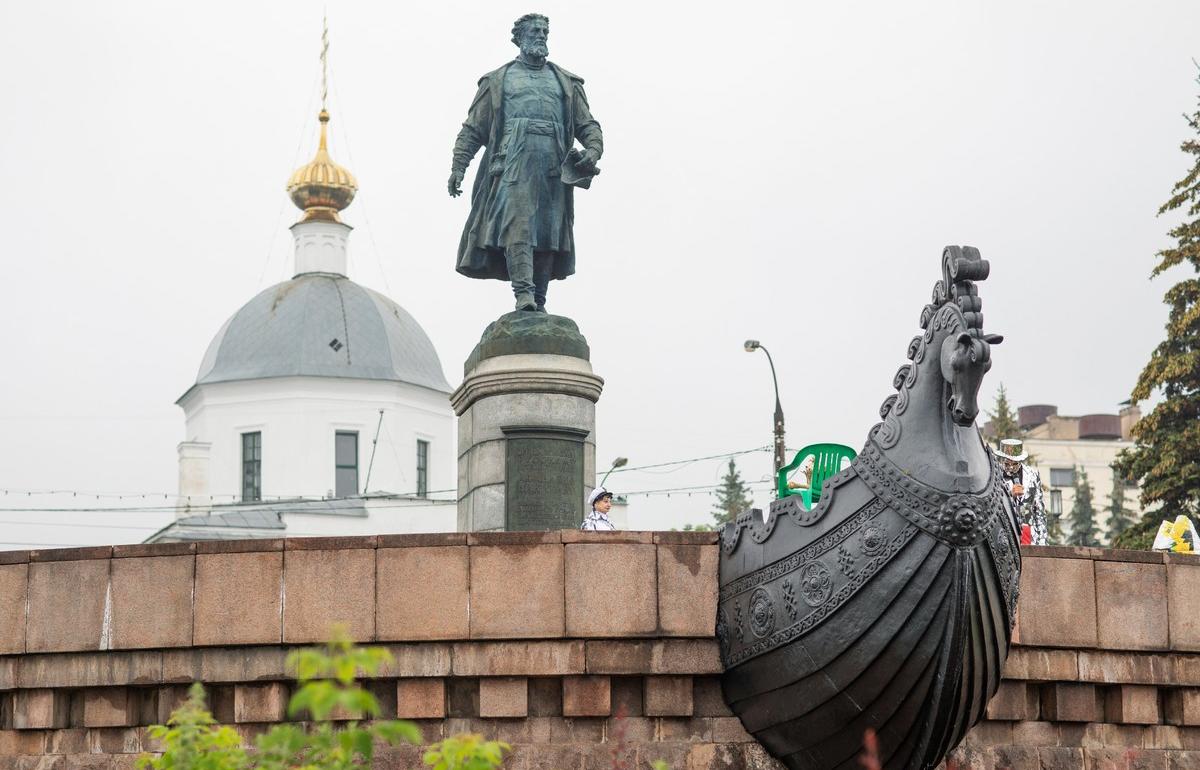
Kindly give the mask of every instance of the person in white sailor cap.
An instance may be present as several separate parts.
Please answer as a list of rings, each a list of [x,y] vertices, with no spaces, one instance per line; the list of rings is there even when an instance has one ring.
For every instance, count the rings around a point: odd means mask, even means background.
[[[1029,453],[1024,451],[1022,440],[1009,438],[1001,440],[998,455],[1002,465],[1004,481],[1012,497],[1017,510],[1022,532],[1022,544],[1047,545],[1048,535],[1043,495],[1040,476],[1036,470],[1025,463]]]
[[[608,514],[612,506],[613,494],[600,485],[592,491],[588,498],[589,511],[586,515],[581,526],[581,530],[598,531],[615,531],[615,527],[609,519]]]

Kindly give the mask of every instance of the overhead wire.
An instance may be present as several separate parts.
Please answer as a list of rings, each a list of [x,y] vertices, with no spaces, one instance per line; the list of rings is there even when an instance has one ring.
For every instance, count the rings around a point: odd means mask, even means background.
[[[162,497],[168,499],[180,496],[176,493],[158,492],[131,492],[119,493],[99,492],[84,490],[67,490],[59,489],[37,490],[13,489],[0,489],[0,495],[27,496],[40,495],[64,495],[104,498],[138,498],[142,499]],[[216,498],[228,497],[236,500],[237,495],[220,494],[222,495],[209,495],[205,497]],[[278,497],[275,499],[295,499],[295,496],[288,498]]]
[[[8,489],[0,488],[0,495],[28,496],[37,495],[60,495],[87,496],[101,498],[138,498],[161,497],[168,500],[190,498],[170,492],[129,492],[121,493],[99,492],[90,490],[52,489]],[[612,474],[688,464],[707,460],[727,458],[760,452],[770,451],[771,447],[763,446],[750,449],[636,466],[613,469]],[[255,503],[302,501],[317,501],[343,498],[311,497],[300,495],[270,495]],[[427,491],[427,495],[453,493],[458,491],[454,488]],[[198,496],[212,498],[229,498],[236,501],[237,495],[222,494]],[[395,443],[388,432],[388,426],[386,420],[382,427],[395,453]],[[415,491],[394,493],[398,497],[415,496]],[[397,464],[401,465],[399,455],[393,454]],[[68,508],[67,510],[88,510],[84,508]],[[98,508],[95,510],[113,510],[109,508]],[[13,510],[31,510],[26,508]],[[602,471],[595,475],[602,475]]]
[[[290,502],[298,504],[342,501],[347,500],[368,500],[372,498],[350,497],[335,498],[311,498],[283,500],[270,503],[251,502],[226,506],[222,504],[204,505],[197,502],[191,506],[180,505],[160,506],[51,507],[43,508],[18,507],[14,508],[0,507],[0,514],[18,512],[22,513],[41,512],[66,513],[161,513],[176,512],[183,508],[237,511],[253,508],[265,509],[269,506],[285,506]],[[426,504],[456,504],[454,499],[413,496],[404,496],[405,502],[379,502],[369,505],[372,510],[404,509]],[[624,491],[622,497],[716,490],[724,484],[698,485]],[[744,481],[747,486],[770,486],[770,481]],[[457,490],[432,490],[427,495],[451,493]],[[302,512],[318,512],[314,511],[297,511]]]
[[[611,473],[617,473],[637,471],[644,471],[648,469],[673,466],[685,467],[696,462],[715,459],[724,459],[758,452],[771,451],[770,445],[751,449],[702,457],[631,467],[612,468]],[[599,470],[596,475],[603,475]],[[673,470],[665,473],[674,472]]]
[[[279,225],[287,205],[290,201],[290,197],[286,194],[281,197],[280,204],[276,216],[272,221],[267,250],[258,279],[255,286],[256,291],[262,287],[262,283],[273,257],[275,249],[275,242],[279,232]],[[297,168],[310,122],[311,109],[316,90],[317,81],[315,77],[310,90],[309,98],[301,124],[299,135],[288,173]],[[287,260],[285,256],[283,263],[286,272]]]
[[[49,507],[41,508],[19,507],[0,507],[0,513],[29,513],[42,512],[65,513],[172,513],[189,508],[197,510],[212,509],[226,510],[230,512],[255,508],[266,509],[270,506],[309,503],[332,502],[347,500],[369,500],[373,498],[352,497],[332,498],[294,498],[270,502],[257,501],[228,505],[220,503],[205,505],[197,501],[189,505],[146,506],[66,507]],[[371,508],[411,508],[421,504],[456,503],[454,499],[441,499],[426,497],[416,497],[414,492],[409,497],[405,497],[406,503],[373,504]],[[457,490],[435,490],[427,494],[440,494],[452,492]]]
[[[65,495],[101,498],[134,499],[162,498],[166,500],[190,501],[192,497],[214,500],[227,498],[236,503],[241,496],[232,494],[184,495],[176,493],[155,492],[133,493],[109,493],[75,490],[60,490],[54,489],[46,490],[0,489],[0,496],[11,495],[15,497],[28,496]],[[312,501],[339,499],[326,496],[284,495],[269,495],[255,501],[246,501],[261,504],[273,502]],[[395,496],[415,496],[417,492],[406,492],[404,493],[386,493]],[[456,492],[456,489],[434,490],[426,494]]]
[[[88,528],[113,529],[158,529],[156,525],[135,524],[131,525],[100,524],[90,523],[68,522],[52,522],[21,520],[0,520],[0,525],[16,524],[27,525],[53,527]]]
[[[627,492],[622,492],[620,496],[667,494],[685,492],[711,492],[723,486],[723,484],[714,484],[710,485],[703,485],[646,490],[642,490]],[[770,482],[756,481],[751,482],[743,482],[745,486],[750,487],[762,485],[770,486]]]
[[[390,298],[392,291],[385,267],[376,241],[374,228],[371,224],[366,200],[369,196],[364,196],[364,191],[360,189],[356,194],[355,199],[361,212],[368,237],[386,292]],[[356,167],[349,136],[345,114],[349,110],[344,110],[336,127],[346,148],[348,162],[352,168]],[[338,103],[342,104],[341,97],[336,86],[336,78],[331,78],[332,90]]]
[[[402,482],[408,484],[408,478],[398,453],[397,443],[390,433],[390,430],[385,422],[383,428],[385,434],[396,464],[396,470]]]
[[[18,524],[32,526],[52,526],[85,529],[102,529],[153,530],[159,527],[152,525],[122,525],[79,522],[46,522],[23,520],[0,520],[0,524]],[[713,494],[723,484],[713,484],[637,490],[622,493],[622,497],[664,495],[669,498],[672,494],[685,494],[690,497],[695,494]],[[112,507],[95,508],[35,509],[40,511],[82,513],[86,512],[105,513],[121,512],[130,513],[171,513],[179,511],[178,507],[173,506],[169,508],[161,507],[118,508]],[[416,507],[411,503],[444,504],[455,504],[456,500],[413,499],[407,504],[373,504],[372,509],[395,509]],[[7,541],[0,539],[0,544],[9,545],[48,547],[69,547],[80,544],[70,544],[24,541]],[[745,483],[747,488],[770,487],[770,482],[754,481]],[[13,509],[0,508],[0,512],[31,512],[29,508]],[[327,500],[348,499],[344,498],[331,498]]]

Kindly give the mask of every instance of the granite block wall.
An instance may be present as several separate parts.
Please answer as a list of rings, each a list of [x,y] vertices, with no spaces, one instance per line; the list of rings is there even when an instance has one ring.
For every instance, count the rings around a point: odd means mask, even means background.
[[[565,531],[294,539],[0,552],[0,768],[55,770],[131,768],[139,753],[154,750],[146,726],[164,721],[194,680],[206,683],[214,713],[249,739],[283,718],[292,684],[284,663],[289,649],[323,639],[334,622],[344,625],[358,642],[386,646],[396,660],[369,683],[387,715],[414,719],[430,740],[468,730],[513,743],[509,768],[566,770],[608,767],[616,755],[643,766],[660,757],[677,769],[775,767],[726,709],[719,688],[720,665],[713,630],[717,594],[715,537],[707,533],[586,533]],[[949,766],[990,770],[1200,767],[1200,557],[1068,548],[1026,548],[1016,644],[1005,669],[1005,680],[982,721],[950,759]],[[381,768],[419,767],[416,748],[386,751],[376,765]]]

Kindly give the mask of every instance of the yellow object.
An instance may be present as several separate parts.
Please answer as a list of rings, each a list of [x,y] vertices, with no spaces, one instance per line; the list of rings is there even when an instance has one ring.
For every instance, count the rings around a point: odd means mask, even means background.
[[[1175,542],[1175,546],[1174,550],[1177,552],[1190,552],[1194,550],[1194,544],[1191,540],[1190,534],[1191,528],[1191,523],[1186,515],[1179,515],[1172,526],[1170,535]]]
[[[331,115],[323,108],[318,116],[321,124],[318,149],[313,159],[292,174],[286,189],[295,205],[305,212],[300,222],[317,221],[341,222],[338,213],[350,205],[358,188],[355,178],[349,171],[332,160],[327,150],[327,126]]]
[[[1172,522],[1164,520],[1160,526],[1153,545],[1154,550],[1168,551],[1180,553],[1192,553],[1196,552],[1197,533],[1190,519],[1185,515],[1181,514]]]

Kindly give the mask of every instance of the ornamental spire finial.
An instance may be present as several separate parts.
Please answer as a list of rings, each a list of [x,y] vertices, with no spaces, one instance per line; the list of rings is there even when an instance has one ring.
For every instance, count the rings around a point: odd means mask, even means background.
[[[321,102],[322,112],[326,112],[327,98],[328,89],[327,84],[327,70],[329,43],[328,34],[327,14],[323,13],[323,21],[322,44],[320,57],[322,77],[322,87]]]
[[[318,147],[313,159],[293,173],[286,188],[294,204],[305,212],[301,222],[320,221],[340,222],[338,212],[349,206],[357,190],[357,184],[352,174],[332,160],[328,151],[327,127],[331,117],[326,109],[327,95],[327,64],[329,43],[327,17],[323,17],[322,47],[320,56],[322,71],[322,105],[318,117],[320,125]]]

